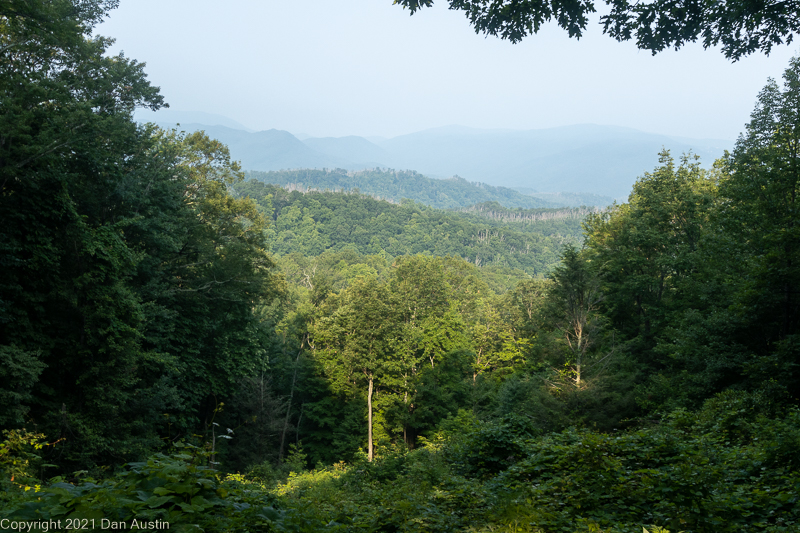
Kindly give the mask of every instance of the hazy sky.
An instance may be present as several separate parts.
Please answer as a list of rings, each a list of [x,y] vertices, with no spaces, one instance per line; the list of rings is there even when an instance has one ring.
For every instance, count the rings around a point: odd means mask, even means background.
[[[582,40],[571,39],[553,24],[517,45],[475,34],[462,12],[448,11],[445,0],[413,16],[388,0],[121,0],[121,5],[96,32],[117,39],[114,51],[147,63],[146,71],[174,110],[222,114],[256,130],[274,128],[320,136],[369,135],[391,136],[452,124],[481,128],[534,129],[583,123],[608,124],[685,137],[735,139],[751,113],[757,94],[769,77],[780,78],[797,46],[777,47],[769,57],[757,54],[732,64],[717,50],[704,50],[698,45],[653,56],[629,43],[618,43],[603,34],[595,19]]]

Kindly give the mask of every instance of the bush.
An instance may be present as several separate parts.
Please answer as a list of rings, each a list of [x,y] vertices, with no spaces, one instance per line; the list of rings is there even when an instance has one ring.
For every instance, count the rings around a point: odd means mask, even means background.
[[[15,487],[28,488],[39,484],[39,480],[42,476],[43,468],[51,466],[43,463],[41,458],[36,452],[51,444],[46,443],[44,435],[31,432],[24,429],[18,430],[4,430],[2,433],[5,438],[0,444],[0,488],[10,490]]]
[[[220,473],[207,466],[209,454],[190,446],[184,446],[174,455],[156,454],[144,462],[130,463],[120,472],[107,480],[97,483],[90,480],[78,485],[67,483],[57,479],[49,486],[33,491],[18,491],[11,499],[6,517],[12,520],[58,520],[67,529],[68,520],[84,519],[101,528],[101,521],[125,522],[131,530],[135,519],[140,528],[156,527],[160,523],[168,523],[171,530],[216,532],[243,531],[288,531],[311,532],[337,528],[335,524],[327,524],[309,519],[299,513],[279,509],[277,498],[264,489],[234,476],[223,479]]]
[[[782,418],[772,419],[741,408],[748,402],[738,394],[726,394],[709,401],[697,415],[679,410],[656,427],[616,434],[604,434],[574,430],[548,436],[531,443],[526,457],[487,483],[490,492],[497,495],[495,511],[498,516],[514,502],[524,502],[526,511],[517,514],[548,532],[573,533],[582,520],[587,522],[577,531],[588,531],[590,523],[610,532],[641,533],[642,522],[665,526],[672,530],[703,533],[792,532],[800,529],[800,470],[800,410],[791,410]]]

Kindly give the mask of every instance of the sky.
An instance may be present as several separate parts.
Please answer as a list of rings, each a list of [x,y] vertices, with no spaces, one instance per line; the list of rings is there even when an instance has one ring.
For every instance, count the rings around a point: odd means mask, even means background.
[[[518,44],[476,34],[461,11],[449,11],[445,0],[412,16],[388,0],[123,0],[95,33],[117,39],[111,51],[147,63],[145,70],[173,110],[206,112],[226,116],[254,130],[277,129],[314,136],[395,136],[446,125],[525,130],[589,123],[629,127],[648,132],[692,138],[735,139],[748,121],[758,93],[770,77],[779,79],[798,48],[795,44],[775,48],[769,57],[757,53],[733,64],[717,49],[705,50],[698,44],[652,56],[650,52],[637,50],[633,42],[619,43],[604,34],[595,17],[581,40],[571,39],[553,23]]]

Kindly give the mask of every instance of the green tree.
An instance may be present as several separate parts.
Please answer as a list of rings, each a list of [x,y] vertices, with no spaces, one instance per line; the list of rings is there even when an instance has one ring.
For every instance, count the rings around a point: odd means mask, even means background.
[[[472,379],[474,385],[479,375],[485,372],[510,371],[524,360],[525,352],[530,339],[523,337],[517,337],[513,328],[510,323],[506,321],[495,303],[483,300],[481,308],[481,315],[478,321],[472,325],[472,342],[475,352],[472,365],[473,369]]]
[[[738,330],[731,339],[752,355],[742,363],[744,373],[759,383],[774,381],[787,388],[794,398],[800,390],[800,370],[798,366],[800,315],[800,191],[800,58],[793,58],[783,76],[783,89],[772,79],[760,93],[750,121],[731,155],[725,159],[719,187],[720,201],[718,216],[720,241],[718,249],[725,261],[723,272],[735,290],[729,310]]]
[[[568,374],[577,389],[582,389],[583,368],[590,350],[595,347],[601,332],[603,319],[599,312],[603,297],[597,275],[592,270],[584,257],[574,247],[567,247],[563,254],[562,264],[555,268],[551,275],[554,282],[548,292],[551,320],[558,331],[569,355],[566,359],[566,364],[569,370]]]
[[[201,134],[183,136],[137,125],[131,116],[136,107],[158,108],[165,104],[157,89],[148,83],[141,64],[121,56],[105,56],[112,40],[90,36],[93,27],[116,2],[50,1],[0,2],[0,261],[5,274],[0,281],[0,356],[3,366],[0,394],[2,425],[19,426],[26,417],[52,439],[64,438],[59,451],[61,467],[74,469],[142,457],[176,429],[185,436],[203,429],[200,420],[217,406],[214,396],[232,395],[240,378],[254,372],[271,333],[259,310],[281,292],[263,236],[266,223],[250,200],[232,198],[228,189],[242,178],[225,147]]]
[[[553,283],[551,279],[530,279],[518,282],[514,288],[503,295],[501,307],[509,325],[513,330],[515,337],[532,339],[543,325],[545,304],[548,291]]]
[[[342,294],[327,299],[320,310],[320,317],[312,327],[310,343],[330,382],[334,392],[346,395],[360,394],[366,387],[368,456],[371,462],[374,456],[373,427],[373,396],[377,388],[390,386],[398,373],[397,362],[392,349],[397,336],[396,321],[389,291],[386,286],[373,277],[357,278]]]
[[[178,184],[171,212],[151,210],[144,202],[151,199],[152,181],[142,185],[134,205],[147,209],[146,216],[136,219],[129,233],[132,243],[141,243],[145,257],[140,261],[136,283],[141,299],[147,303],[144,330],[146,348],[172,361],[172,382],[184,407],[173,422],[186,434],[214,410],[219,399],[232,396],[243,378],[258,376],[263,366],[261,359],[271,334],[269,320],[263,320],[261,309],[283,295],[283,282],[274,272],[275,266],[267,251],[265,236],[266,223],[251,200],[233,197],[229,192],[242,178],[238,165],[231,161],[227,148],[199,132],[184,137],[171,132],[161,134],[151,156],[164,158],[160,164],[170,171]]]
[[[750,274],[744,279],[749,288],[745,291],[761,294],[760,300],[752,309],[761,315],[760,320],[767,316],[773,317],[770,337],[779,340],[797,332],[800,318],[800,212],[798,195],[800,191],[800,58],[793,58],[784,74],[784,87],[782,91],[772,79],[758,96],[758,103],[744,132],[725,166],[726,173],[720,183],[720,195],[723,199],[720,215],[724,230],[740,253],[748,258],[747,265]]]
[[[470,300],[469,294],[477,291],[475,281],[463,267],[468,264],[458,259],[417,255],[397,258],[389,283],[397,308],[397,318],[401,329],[397,351],[400,361],[401,381],[397,381],[396,396],[402,399],[402,411],[397,418],[402,425],[404,442],[413,448],[418,432],[435,427],[432,412],[439,417],[446,416],[445,411],[452,411],[451,394],[460,360],[469,344],[464,318],[466,307],[463,303]],[[461,294],[456,293],[451,282],[456,283]]]
[[[651,346],[667,322],[672,311],[683,307],[693,297],[685,290],[703,266],[705,257],[700,253],[701,240],[708,227],[708,221],[716,193],[714,178],[701,168],[696,158],[685,155],[677,169],[669,152],[665,150],[660,155],[661,166],[637,179],[627,204],[615,206],[605,213],[590,215],[585,224],[587,235],[587,259],[592,261],[600,276],[605,300],[604,309],[615,327],[629,339],[637,337],[647,346]]]
[[[142,306],[127,281],[134,275],[137,255],[125,242],[124,231],[132,215],[124,201],[125,180],[142,161],[138,156],[150,145],[147,132],[137,127],[130,117],[135,106],[156,109],[164,104],[157,88],[149,85],[141,65],[122,56],[105,56],[111,40],[87,35],[114,2],[6,2],[0,3],[0,243],[0,264],[5,272],[0,283],[0,348],[5,366],[2,399],[6,425],[20,425],[23,415],[33,418],[52,438],[69,437],[62,450],[64,460],[86,464],[101,455],[131,456],[158,441],[152,425],[144,421],[172,396],[158,380],[148,383],[142,379],[153,362],[139,349]]]
[[[588,216],[585,225],[587,234],[585,256],[599,276],[603,297],[600,309],[614,335],[617,356],[614,365],[619,376],[628,375],[626,382],[616,387],[627,389],[636,383],[638,402],[646,408],[658,409],[668,405],[675,407],[701,400],[728,378],[730,364],[722,357],[717,357],[717,364],[701,367],[699,361],[711,361],[705,355],[726,353],[716,339],[724,336],[731,323],[712,311],[716,303],[724,305],[726,284],[720,276],[720,260],[709,245],[717,237],[710,219],[717,198],[716,173],[701,169],[695,157],[684,156],[678,166],[665,150],[660,157],[661,165],[637,180],[627,203],[614,206],[606,212]],[[687,379],[690,375],[698,377],[691,387]],[[706,319],[710,330],[697,327]]]

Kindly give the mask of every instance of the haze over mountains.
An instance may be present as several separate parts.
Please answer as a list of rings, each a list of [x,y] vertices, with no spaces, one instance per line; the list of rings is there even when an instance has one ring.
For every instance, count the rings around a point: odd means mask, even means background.
[[[524,209],[597,206],[603,207],[613,202],[612,198],[584,193],[560,193],[556,194],[540,193],[525,194],[509,188],[491,186],[455,177],[444,179],[434,179],[413,171],[401,171],[382,169],[373,169],[358,171],[349,171],[342,169],[300,169],[302,170],[260,171],[246,171],[247,178],[293,190],[308,191],[356,192],[394,203],[400,203],[404,199],[441,209],[461,209],[494,202],[507,208],[519,208]]]
[[[535,130],[489,130],[452,126],[431,129],[386,139],[354,136],[314,138],[274,129],[254,132],[226,117],[204,113],[184,112],[137,115],[138,120],[154,121],[163,127],[173,127],[180,121],[180,129],[187,131],[205,130],[208,135],[229,145],[233,158],[241,161],[245,170],[263,171],[306,168],[337,168],[359,170],[377,167],[414,170],[429,176],[443,178],[457,175],[470,181],[512,188],[524,193],[588,193],[625,200],[635,179],[658,165],[658,153],[666,147],[677,160],[682,153],[691,151],[700,156],[703,166],[709,166],[728,149],[733,147],[733,141],[681,138],[649,133],[622,127],[586,124]]]

